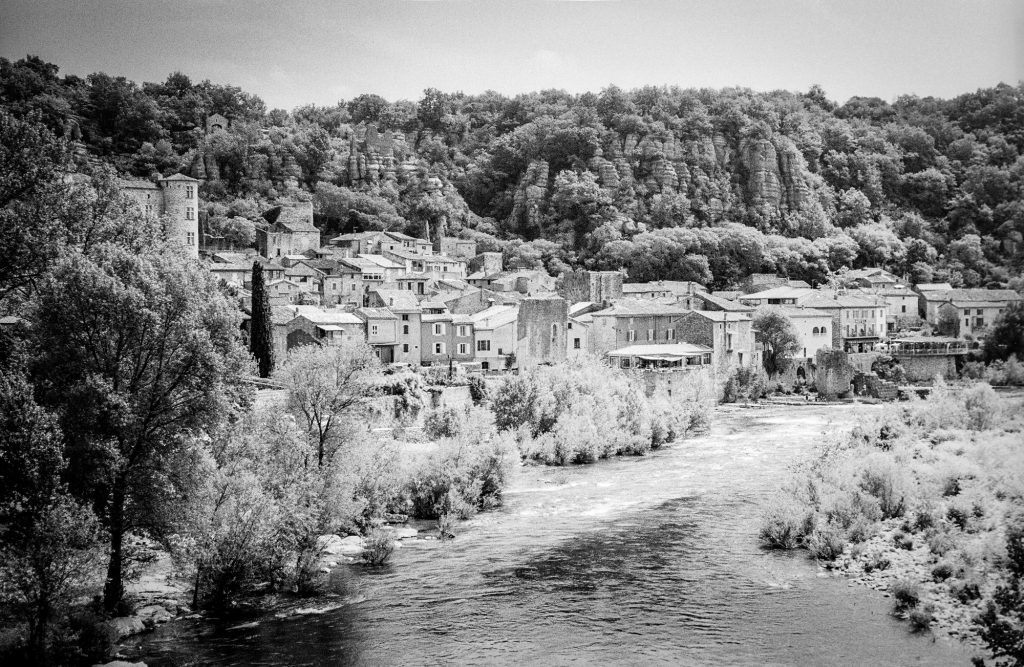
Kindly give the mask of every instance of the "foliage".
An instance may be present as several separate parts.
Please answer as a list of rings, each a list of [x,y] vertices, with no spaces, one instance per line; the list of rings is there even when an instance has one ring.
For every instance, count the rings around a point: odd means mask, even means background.
[[[759,371],[751,367],[739,367],[734,369],[724,386],[723,403],[733,403],[741,400],[745,402],[761,398],[766,392],[765,384]]]
[[[262,265],[258,262],[254,262],[252,269],[252,311],[250,323],[250,333],[249,350],[256,359],[260,377],[267,378],[274,372],[275,364],[273,326],[273,318],[265,283]]]
[[[172,248],[157,246],[142,255],[111,245],[97,247],[91,258],[75,254],[61,261],[40,288],[33,332],[40,352],[36,368],[45,404],[58,412],[68,445],[70,490],[97,508],[111,539],[105,605],[113,611],[123,596],[123,538],[129,530],[144,529],[158,533],[174,520],[174,498],[189,488],[193,479],[191,459],[196,436],[214,427],[240,399],[235,382],[248,369],[238,343],[237,314],[206,273],[193,270],[189,261]]]
[[[305,428],[310,442],[314,443],[318,465],[322,466],[330,462],[347,437],[346,433],[361,417],[360,408],[368,403],[379,385],[380,365],[371,348],[364,343],[347,341],[337,346],[303,346],[290,351],[285,364],[277,376],[288,388],[288,407]]]
[[[792,363],[792,358],[799,349],[799,340],[791,321],[784,314],[770,310],[763,310],[757,313],[753,321],[753,327],[757,332],[757,338],[763,345],[762,363],[770,379],[786,371]]]
[[[999,85],[946,100],[903,96],[893,104],[856,97],[839,106],[818,90],[813,93],[668,88],[624,90],[611,86],[597,93],[453,94],[429,88],[419,100],[388,101],[370,92],[330,106],[268,111],[261,100],[235,87],[193,81],[179,72],[143,85],[103,73],[61,77],[57,66],[30,57],[0,63],[0,103],[9,114],[81,143],[84,152],[135,176],[217,167],[202,189],[206,199],[224,203],[243,198],[270,204],[281,197],[314,192],[318,216],[329,232],[387,229],[420,235],[425,231],[471,236],[490,248],[525,247],[553,274],[569,268],[627,269],[632,280],[692,279],[721,288],[750,272],[771,271],[817,284],[842,267],[880,265],[900,273],[967,286],[1008,281],[1007,269],[1019,265],[1021,248],[1021,86]],[[780,176],[798,194],[779,197],[757,181],[755,165],[771,150],[778,157]],[[387,138],[397,162],[417,167],[397,170],[364,159]],[[206,135],[203,119],[213,112],[229,118],[228,128]]]
[[[424,422],[424,429],[428,438],[434,439],[458,437],[460,430],[464,426],[465,418],[464,412],[454,407],[446,406],[428,413]]]
[[[366,537],[362,556],[365,562],[371,565],[377,566],[384,565],[391,557],[395,548],[395,540],[391,532],[380,529],[374,529]]]
[[[1024,301],[1009,305],[996,321],[986,337],[985,346],[985,354],[988,361],[1024,358]]]
[[[469,378],[469,391],[474,404],[479,405],[483,404],[488,399],[488,387],[486,381],[482,375],[471,375]]]

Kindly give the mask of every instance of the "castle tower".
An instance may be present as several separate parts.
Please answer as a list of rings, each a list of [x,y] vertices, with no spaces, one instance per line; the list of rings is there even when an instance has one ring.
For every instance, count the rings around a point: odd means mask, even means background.
[[[171,239],[178,239],[193,256],[198,257],[199,237],[198,211],[199,207],[198,188],[199,180],[177,173],[159,180],[163,202],[163,214],[167,217],[168,223],[167,236]]]

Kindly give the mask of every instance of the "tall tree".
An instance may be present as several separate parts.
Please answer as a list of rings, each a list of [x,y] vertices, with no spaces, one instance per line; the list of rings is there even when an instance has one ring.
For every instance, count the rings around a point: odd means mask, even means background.
[[[254,262],[252,272],[252,283],[250,335],[250,351],[257,361],[260,377],[267,378],[273,373],[275,366],[272,321],[272,313],[266,288],[262,265],[258,262]]]
[[[989,360],[1006,359],[1013,354],[1020,360],[1024,359],[1024,302],[1018,302],[1007,307],[1003,313],[996,321],[985,342],[985,355]]]
[[[770,379],[786,371],[792,363],[792,357],[799,348],[799,339],[789,318],[781,313],[769,310],[765,310],[758,313],[753,320],[753,327],[757,332],[757,339],[763,343],[762,364]]]
[[[175,497],[188,492],[194,481],[196,441],[220,425],[230,408],[243,398],[237,381],[246,371],[245,355],[238,341],[237,312],[205,271],[200,271],[172,245],[158,245],[141,254],[111,245],[99,246],[90,257],[72,254],[59,263],[40,289],[34,324],[39,354],[36,367],[42,399],[60,414],[67,445],[71,489],[90,501],[109,533],[107,576],[103,599],[107,610],[117,610],[124,595],[125,534],[137,530],[158,534],[174,524]]]
[[[358,409],[368,402],[376,388],[375,378],[380,364],[366,343],[346,343],[341,345],[323,348],[311,345],[301,347],[291,352],[283,369],[283,379],[289,392],[289,407],[305,427],[309,440],[316,450],[318,463],[321,467],[329,462],[342,443],[345,429],[354,418],[359,419]]]

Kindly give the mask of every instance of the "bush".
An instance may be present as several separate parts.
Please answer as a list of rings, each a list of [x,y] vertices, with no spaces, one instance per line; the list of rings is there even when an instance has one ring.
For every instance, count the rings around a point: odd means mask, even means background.
[[[465,413],[453,407],[447,406],[430,412],[424,420],[424,430],[427,437],[433,440],[444,438],[453,438],[458,436],[462,430]]]
[[[953,565],[943,561],[932,568],[931,573],[933,580],[937,582],[942,582],[952,577],[955,573],[955,569]]]
[[[874,455],[869,455],[865,461],[860,478],[860,488],[877,499],[883,518],[897,518],[903,515],[906,505],[906,481],[904,472],[889,455],[879,453]]]
[[[385,564],[391,557],[395,549],[395,541],[391,532],[379,529],[374,529],[366,536],[362,556],[365,562],[371,565],[378,566]]]
[[[964,392],[964,404],[968,417],[967,425],[971,430],[980,431],[992,428],[998,422],[1001,411],[1001,405],[998,396],[989,384],[977,384]]]
[[[890,559],[883,555],[875,553],[867,560],[866,560],[863,566],[865,573],[870,573],[874,571],[880,571],[887,570],[891,565]]]
[[[898,532],[893,536],[894,544],[899,548],[905,550],[912,550],[914,547],[914,541],[912,536],[903,532]]]
[[[820,560],[830,561],[834,560],[843,553],[847,541],[845,533],[841,528],[827,522],[824,526],[817,527],[811,534],[807,540],[807,548],[814,557]]]
[[[952,550],[956,547],[956,543],[951,536],[943,532],[939,532],[932,536],[928,540],[928,545],[931,552],[938,556],[943,556]]]
[[[920,590],[917,584],[906,580],[902,580],[894,583],[891,588],[891,593],[894,597],[896,612],[906,611],[915,607],[920,603]]]
[[[916,608],[910,611],[908,617],[911,627],[914,632],[925,632],[929,629],[934,620],[934,608],[930,605],[920,608]]]
[[[762,520],[762,526],[759,532],[759,538],[764,546],[771,549],[793,550],[799,546],[804,535],[803,529],[806,524],[802,511],[794,504],[778,502],[769,507]]]
[[[954,581],[949,586],[950,596],[963,604],[967,604],[981,598],[980,588],[977,582],[973,580],[965,580],[961,581]]]
[[[475,405],[480,405],[486,402],[488,396],[487,383],[482,375],[473,375],[469,377],[469,382],[468,386],[471,398]]]

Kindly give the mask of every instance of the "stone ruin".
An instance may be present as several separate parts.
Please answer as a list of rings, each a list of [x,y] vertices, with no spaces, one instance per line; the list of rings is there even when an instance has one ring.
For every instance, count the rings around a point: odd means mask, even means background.
[[[851,383],[857,371],[850,363],[846,352],[839,350],[818,350],[815,356],[815,384],[820,398],[830,400],[851,395],[852,389]]]

